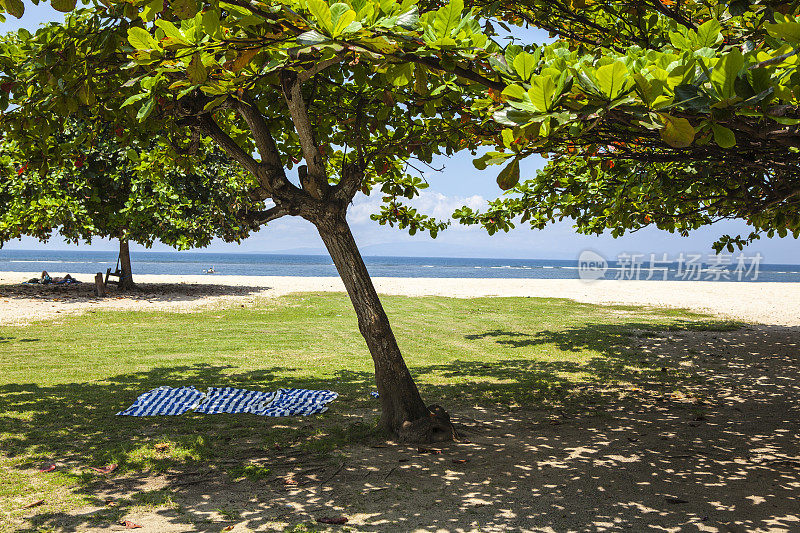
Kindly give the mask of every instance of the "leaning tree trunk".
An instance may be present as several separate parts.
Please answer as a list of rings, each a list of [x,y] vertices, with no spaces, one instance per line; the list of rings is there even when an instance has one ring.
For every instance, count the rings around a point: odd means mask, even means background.
[[[127,239],[121,238],[119,240],[119,252],[120,264],[122,275],[120,279],[119,288],[122,290],[132,290],[136,288],[136,286],[133,280],[129,247],[129,243]]]
[[[327,217],[315,223],[345,286],[356,313],[360,332],[365,340],[374,362],[376,382],[382,409],[381,424],[385,430],[406,442],[426,442],[452,440],[455,436],[455,431],[446,412],[439,406],[426,406],[422,399],[405,363],[384,310],[345,218],[344,214]]]

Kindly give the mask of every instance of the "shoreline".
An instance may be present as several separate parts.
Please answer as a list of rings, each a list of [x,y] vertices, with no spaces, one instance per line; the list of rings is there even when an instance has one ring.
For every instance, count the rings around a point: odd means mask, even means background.
[[[800,326],[800,283],[784,282],[641,281],[602,280],[591,282],[575,279],[491,278],[399,278],[377,277],[372,279],[380,294],[410,296],[440,296],[462,298],[487,297],[529,297],[566,298],[585,303],[681,308],[745,322],[785,326]],[[0,325],[17,324],[96,309],[189,311],[209,306],[230,305],[252,305],[261,300],[299,292],[344,292],[344,287],[337,277],[193,275],[133,275],[143,290],[128,294],[115,292],[112,285],[110,297],[99,299],[92,296],[94,274],[72,274],[83,284],[67,286],[20,285],[22,281],[39,276],[38,272],[0,272]],[[63,272],[51,272],[51,276],[64,276]]]

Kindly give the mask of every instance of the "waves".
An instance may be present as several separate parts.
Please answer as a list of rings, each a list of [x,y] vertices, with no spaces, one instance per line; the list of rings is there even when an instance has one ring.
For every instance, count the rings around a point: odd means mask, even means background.
[[[187,252],[133,252],[132,259],[134,274],[201,275],[211,267],[217,275],[339,277],[336,269],[327,255],[233,254]],[[555,260],[421,257],[365,257],[365,262],[372,276],[381,277],[554,279],[576,279],[580,276],[577,260]],[[42,250],[0,250],[0,271],[34,272],[44,270],[57,273],[96,273],[116,264],[117,256],[115,252],[54,251]],[[800,265],[761,265],[757,281],[800,282]],[[629,266],[610,261],[604,279],[648,279],[647,264],[642,264],[637,278]],[[692,270],[692,280],[714,278],[716,270],[703,263]],[[667,279],[681,281],[676,263],[662,265],[668,268]],[[663,280],[663,272],[659,267],[650,278],[654,280]]]

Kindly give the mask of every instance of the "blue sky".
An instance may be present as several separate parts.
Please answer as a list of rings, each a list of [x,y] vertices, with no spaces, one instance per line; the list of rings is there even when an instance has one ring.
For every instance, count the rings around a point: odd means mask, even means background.
[[[569,222],[556,223],[540,231],[521,226],[507,234],[489,236],[481,229],[454,224],[434,240],[425,235],[410,236],[403,232],[379,225],[369,220],[369,214],[376,211],[378,198],[359,195],[350,210],[349,219],[364,255],[391,255],[575,259],[582,250],[591,249],[612,260],[620,253],[710,253],[710,245],[722,234],[749,233],[745,224],[736,222],[722,222],[692,233],[686,238],[649,228],[617,239],[606,236],[583,236],[576,233]],[[437,164],[445,167],[444,172],[430,172],[426,177],[431,185],[414,204],[425,211],[446,219],[455,208],[465,205],[480,207],[501,193],[494,180],[499,167],[491,167],[486,171],[478,171],[473,167],[471,154],[463,153],[452,158],[438,160]],[[275,252],[326,253],[312,225],[300,219],[284,218],[270,224],[239,245],[215,242],[205,250],[216,252]],[[782,239],[763,239],[746,249],[747,254],[761,253],[766,263],[785,263],[800,264],[800,242],[790,238]],[[61,15],[44,3],[35,6],[26,1],[26,13],[20,21],[11,17],[0,25],[0,32],[5,33],[22,27],[33,29],[43,22],[61,19]],[[115,250],[116,243],[97,239],[90,245],[68,245],[56,237],[47,244],[28,238],[7,243],[6,249],[80,249]],[[543,165],[543,159],[531,157],[522,165],[522,176],[530,175]],[[548,37],[543,32],[532,30],[525,32],[525,38],[541,41]],[[167,246],[155,245],[154,250],[170,250]],[[133,250],[138,251],[144,248],[136,246]]]

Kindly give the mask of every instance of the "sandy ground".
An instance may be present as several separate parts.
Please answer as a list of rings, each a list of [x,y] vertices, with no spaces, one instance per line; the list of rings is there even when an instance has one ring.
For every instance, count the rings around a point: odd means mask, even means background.
[[[637,338],[635,348],[669,366],[678,361],[697,378],[676,391],[662,391],[648,387],[648,376],[632,377],[630,387],[617,390],[608,404],[580,403],[571,409],[547,411],[521,407],[502,411],[467,407],[452,414],[465,440],[421,449],[392,443],[347,446],[325,461],[300,451],[299,443],[253,451],[238,461],[272,468],[272,474],[258,481],[232,481],[215,460],[191,470],[107,478],[92,489],[98,500],[122,501],[146,490],[168,490],[174,503],[160,508],[123,511],[122,519],[141,526],[141,533],[289,531],[424,532],[436,533],[625,531],[746,533],[800,531],[800,341],[797,327],[757,326],[730,332],[682,332]],[[101,506],[34,518],[30,531],[88,532],[123,531],[125,526],[91,519]],[[347,525],[328,528],[315,522],[322,517],[347,518]],[[603,382],[588,387],[604,388]]]
[[[800,324],[800,283],[752,283],[648,281],[598,281],[533,279],[374,278],[378,291],[383,294],[418,296],[437,295],[463,298],[485,296],[551,297],[568,298],[587,303],[610,303],[685,308],[752,323],[795,326]],[[19,282],[35,277],[38,273],[0,272],[0,324],[17,324],[39,319],[47,319],[63,313],[80,313],[90,309],[164,309],[189,311],[200,307],[237,304],[250,305],[261,299],[302,291],[345,291],[339,278],[320,277],[220,276],[216,275],[192,276],[142,275],[135,278],[141,290],[128,294],[115,293],[112,285],[109,297],[100,300],[92,296],[93,276],[79,274],[74,277],[86,283],[69,286],[22,286]],[[59,277],[65,273],[50,273]]]

